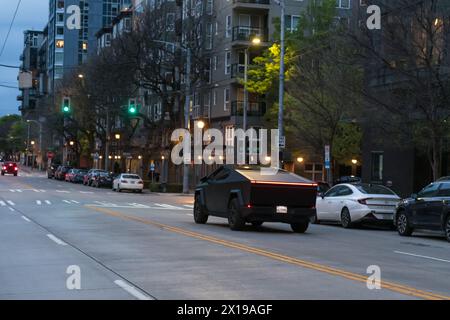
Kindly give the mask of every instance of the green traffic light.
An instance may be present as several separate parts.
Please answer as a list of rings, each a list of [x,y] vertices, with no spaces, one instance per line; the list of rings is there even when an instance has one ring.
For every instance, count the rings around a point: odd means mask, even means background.
[[[70,110],[71,109],[67,106],[66,105],[63,109],[64,112],[69,112]]]
[[[136,108],[134,107],[130,107],[129,110],[129,112],[134,114],[135,112],[136,114]]]

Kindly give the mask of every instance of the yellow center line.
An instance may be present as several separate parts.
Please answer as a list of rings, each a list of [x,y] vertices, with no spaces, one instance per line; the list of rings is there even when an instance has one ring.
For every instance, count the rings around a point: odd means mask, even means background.
[[[141,218],[124,214],[119,212],[103,208],[86,206],[92,210],[116,217],[141,223],[157,227],[164,230],[213,243],[227,247],[269,258],[275,260],[328,274],[359,282],[366,283],[367,276],[320,264],[315,263],[257,248],[231,241],[221,239],[180,228]],[[432,300],[450,300],[450,297],[425,291],[411,287],[387,281],[381,281],[382,289],[387,289],[399,293],[423,299]]]

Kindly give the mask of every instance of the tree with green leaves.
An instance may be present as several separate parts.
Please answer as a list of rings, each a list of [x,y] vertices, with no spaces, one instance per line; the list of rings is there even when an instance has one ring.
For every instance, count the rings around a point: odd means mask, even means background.
[[[327,0],[320,2],[311,2],[306,11],[301,14],[300,21],[296,31],[288,34],[286,64],[287,75],[284,123],[289,150],[312,150],[316,154],[323,154],[324,146],[330,145],[334,161],[347,161],[360,154],[361,130],[356,122],[361,104],[360,91],[362,86],[363,72],[357,61],[357,51],[346,36],[346,26],[336,23],[335,0]],[[270,93],[276,86],[278,79],[279,50],[277,44],[270,48],[263,56],[255,59],[249,75],[248,87],[250,91],[260,93]],[[267,120],[276,128],[278,104],[274,103],[266,115]]]

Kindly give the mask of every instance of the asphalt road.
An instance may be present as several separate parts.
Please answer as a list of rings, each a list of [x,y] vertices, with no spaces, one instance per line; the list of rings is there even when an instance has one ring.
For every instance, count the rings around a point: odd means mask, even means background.
[[[370,227],[347,230],[331,225],[312,225],[306,234],[293,234],[287,224],[265,224],[259,228],[249,227],[243,232],[233,232],[228,228],[226,220],[211,217],[207,225],[194,225],[192,214],[193,196],[175,195],[116,193],[106,189],[97,189],[47,179],[44,175],[26,173],[22,171],[19,177],[8,176],[0,177],[0,299],[277,299],[450,299],[450,244],[436,234],[422,233],[410,238],[402,238],[394,231]],[[366,283],[368,266],[378,266],[381,272],[381,289],[369,290]],[[73,272],[79,270],[81,289],[73,289]]]

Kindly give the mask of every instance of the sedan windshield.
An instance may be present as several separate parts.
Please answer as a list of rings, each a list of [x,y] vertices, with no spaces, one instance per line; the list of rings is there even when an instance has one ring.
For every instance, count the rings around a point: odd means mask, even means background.
[[[380,185],[364,184],[355,185],[355,187],[361,192],[365,194],[371,194],[390,195],[396,195],[393,191],[385,187]]]

